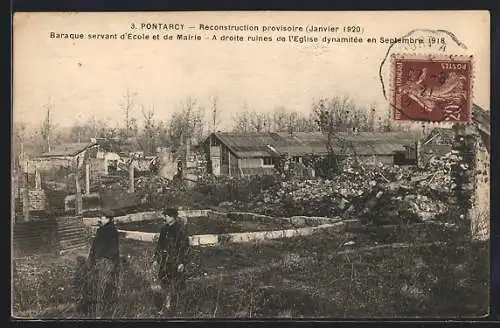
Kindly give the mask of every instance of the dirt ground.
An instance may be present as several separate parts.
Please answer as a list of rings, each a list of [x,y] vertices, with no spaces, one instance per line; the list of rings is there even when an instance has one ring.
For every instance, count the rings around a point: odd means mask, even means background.
[[[442,232],[428,233],[437,229],[420,226],[397,231],[389,227],[384,241],[373,239],[374,231],[321,231],[310,236],[285,239],[256,244],[236,244],[205,248],[192,246],[187,267],[187,286],[176,316],[186,318],[240,317],[251,318],[371,317],[458,316],[480,316],[487,313],[489,269],[487,244],[449,243],[435,244],[435,235],[444,236]],[[38,256],[16,259],[14,263],[14,315],[44,318],[60,318],[83,317],[73,308],[79,296],[70,286],[77,255],[86,256],[88,249],[83,249],[58,256]],[[120,298],[115,311],[115,318],[158,318],[149,288],[154,274],[151,267],[152,244],[123,239],[120,246],[121,254],[128,259],[123,265]],[[407,244],[417,233],[421,238],[418,243],[432,242],[422,246]]]

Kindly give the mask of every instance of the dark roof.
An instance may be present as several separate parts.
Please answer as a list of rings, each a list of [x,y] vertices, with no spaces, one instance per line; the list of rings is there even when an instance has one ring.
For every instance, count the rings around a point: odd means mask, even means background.
[[[59,145],[55,147],[49,152],[44,153],[39,156],[41,157],[69,157],[78,155],[80,153],[90,147],[96,145],[95,143],[89,142],[87,143],[71,143]]]
[[[95,138],[95,143],[99,145],[102,150],[109,152],[113,152],[117,153],[121,151],[121,146],[120,142],[122,142],[117,138]]]
[[[278,136],[281,137],[282,141],[281,143],[274,146],[276,150],[280,153],[287,153],[295,155],[312,154],[322,154],[328,152],[327,145],[327,137],[323,134],[319,132],[313,132],[309,133],[302,132],[298,133],[291,134],[287,133],[277,133]]]
[[[265,157],[283,154],[288,154],[295,156],[310,154],[324,154],[328,152],[327,143],[327,137],[323,134],[319,132],[301,132],[292,134],[284,133],[247,133],[243,134],[235,133],[223,133],[219,132],[214,135],[224,143],[235,156],[240,158]],[[409,132],[358,132],[356,133],[337,133],[333,141],[334,145],[333,149],[346,154],[369,155],[388,155],[392,154],[396,151],[404,151],[406,145],[411,145],[416,142],[417,138],[415,135]]]
[[[218,132],[214,135],[231,150],[236,157],[243,158],[260,157],[273,156],[273,151],[266,145],[271,145],[282,142],[281,138],[277,134],[268,132],[264,133],[230,133]]]

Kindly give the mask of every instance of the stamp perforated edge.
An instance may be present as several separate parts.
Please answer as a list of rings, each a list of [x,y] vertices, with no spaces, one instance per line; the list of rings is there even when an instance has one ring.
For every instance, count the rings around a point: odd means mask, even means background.
[[[409,53],[394,53],[390,55],[389,95],[390,113],[392,122],[396,122],[397,124],[412,125],[423,125],[438,126],[458,124],[461,125],[466,125],[473,124],[474,87],[476,65],[475,64],[475,57],[472,55],[456,55]],[[394,119],[394,105],[393,101],[395,94],[394,76],[396,60],[398,59],[421,60],[446,60],[451,62],[456,61],[469,61],[471,64],[469,90],[469,94],[468,109],[469,113],[467,122],[443,121],[430,121],[400,120]]]

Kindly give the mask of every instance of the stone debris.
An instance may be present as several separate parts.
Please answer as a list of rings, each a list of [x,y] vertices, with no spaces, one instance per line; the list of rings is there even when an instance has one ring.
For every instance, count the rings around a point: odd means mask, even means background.
[[[273,176],[249,177],[238,178],[205,176],[199,179],[196,190],[198,194],[203,195],[203,201],[226,210],[234,210],[250,212],[277,217],[308,216],[354,218],[367,222],[386,224],[397,224],[403,222],[419,222],[433,219],[447,211],[447,205],[453,202],[452,192],[456,186],[453,182],[451,171],[459,165],[461,160],[457,151],[452,151],[444,156],[430,158],[424,167],[385,165],[381,163],[365,166],[350,159],[346,160],[343,166],[343,170],[331,179],[311,178],[307,179],[294,177],[285,178],[278,175]],[[172,180],[158,176],[139,176],[135,180],[135,192],[146,204],[161,204],[187,198],[186,189]],[[127,189],[129,183],[127,177],[123,177],[113,182],[104,184],[100,190]],[[463,166],[464,174],[468,174],[467,167]]]
[[[403,220],[410,222],[420,222],[433,219],[437,216],[446,212],[451,192],[454,187],[451,172],[453,165],[457,165],[460,159],[456,152],[452,151],[444,156],[431,158],[425,168],[419,168],[412,166],[391,166],[380,164],[373,166],[363,166],[349,161],[343,171],[331,180],[316,179],[308,180],[291,179],[274,185],[254,197],[248,202],[240,202],[236,205],[248,211],[279,217],[288,217],[294,215],[311,215],[332,217],[339,216],[344,218],[355,217],[372,222],[384,224],[399,223]]]

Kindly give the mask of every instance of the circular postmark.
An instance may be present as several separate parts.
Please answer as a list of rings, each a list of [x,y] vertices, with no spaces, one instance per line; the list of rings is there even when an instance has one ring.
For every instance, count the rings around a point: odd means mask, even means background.
[[[379,76],[383,95],[390,106],[393,121],[406,122],[425,122],[468,123],[471,119],[473,72],[473,62],[466,45],[462,42],[451,32],[445,30],[415,29],[400,37],[390,39],[390,44],[379,66]]]

